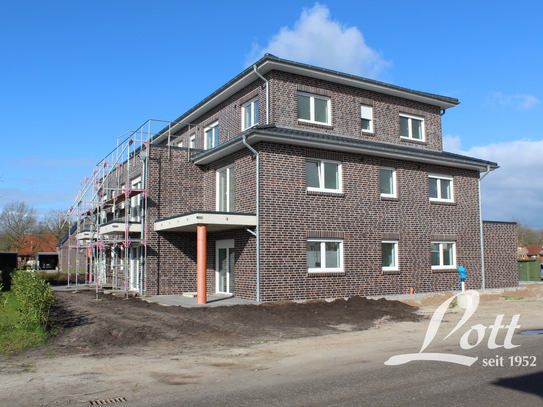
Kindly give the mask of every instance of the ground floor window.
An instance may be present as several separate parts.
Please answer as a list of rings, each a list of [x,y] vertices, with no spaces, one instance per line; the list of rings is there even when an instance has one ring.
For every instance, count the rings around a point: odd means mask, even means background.
[[[432,269],[439,269],[456,268],[456,246],[455,242],[431,242],[431,255]]]
[[[383,240],[382,243],[382,271],[398,271],[398,242],[394,240]]]
[[[341,239],[316,239],[307,239],[307,266],[308,272],[339,272],[343,271],[343,243]]]

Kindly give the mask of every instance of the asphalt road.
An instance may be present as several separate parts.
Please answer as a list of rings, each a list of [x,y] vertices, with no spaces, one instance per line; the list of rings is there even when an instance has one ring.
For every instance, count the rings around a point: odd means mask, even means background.
[[[275,366],[267,370],[232,374],[218,376],[194,386],[181,388],[176,393],[150,397],[122,404],[128,406],[237,406],[403,406],[539,406],[543,405],[543,335],[524,335],[514,334],[512,343],[519,346],[513,349],[488,349],[487,343],[483,342],[476,348],[468,351],[444,345],[436,351],[478,357],[477,361],[470,367],[447,362],[415,361],[396,366],[388,366],[383,363],[393,354],[367,354],[363,346],[355,346],[348,352],[323,351],[304,363],[295,360]],[[519,363],[530,363],[536,366],[514,366]]]

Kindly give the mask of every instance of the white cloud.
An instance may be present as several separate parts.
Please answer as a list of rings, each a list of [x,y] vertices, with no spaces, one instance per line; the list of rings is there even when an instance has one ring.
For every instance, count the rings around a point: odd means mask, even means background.
[[[299,20],[295,23],[294,28],[282,27],[277,34],[273,36],[266,47],[262,49],[257,43],[253,43],[253,49],[247,60],[247,66],[267,53],[283,58],[358,75],[377,79],[381,71],[391,66],[390,62],[384,60],[380,53],[366,45],[362,32],[356,27],[347,27],[336,20],[332,20],[327,6],[316,3],[311,9],[304,8]]]
[[[543,184],[540,179],[543,172],[543,141],[516,140],[511,142],[492,144],[486,146],[474,147],[466,151],[457,151],[462,154],[495,162],[501,167],[487,175],[481,183],[484,220],[508,220],[512,218],[521,219],[534,228],[543,228]]]
[[[486,104],[489,106],[512,107],[521,110],[526,110],[531,108],[540,103],[537,97],[531,95],[521,94],[508,95],[501,92],[494,92],[487,97]]]
[[[443,136],[443,150],[449,152],[461,154],[461,140],[459,136],[456,136],[447,135]]]

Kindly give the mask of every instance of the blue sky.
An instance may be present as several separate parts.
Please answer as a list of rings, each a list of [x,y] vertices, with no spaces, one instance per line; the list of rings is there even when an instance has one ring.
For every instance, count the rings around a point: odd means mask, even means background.
[[[543,10],[541,1],[524,1],[514,5],[504,1],[347,1],[337,2],[288,1],[260,2],[238,1],[223,2],[137,1],[17,1],[0,1],[0,137],[4,154],[0,166],[0,207],[13,200],[24,200],[43,214],[50,209],[66,209],[73,203],[81,181],[92,172],[92,167],[115,147],[118,135],[141,126],[147,119],[173,120],[239,73],[266,51],[285,58],[368,77],[412,89],[458,98],[462,104],[447,111],[443,118],[444,149],[498,162],[501,168],[483,179],[483,219],[492,220],[520,219],[536,228],[543,228],[543,133],[539,121],[543,115],[543,26],[540,21]]]

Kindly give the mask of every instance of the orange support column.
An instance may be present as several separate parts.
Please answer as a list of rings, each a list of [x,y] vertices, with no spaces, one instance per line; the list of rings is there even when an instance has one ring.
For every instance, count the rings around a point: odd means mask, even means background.
[[[207,296],[206,292],[207,290],[206,279],[207,261],[206,263],[207,245],[207,225],[197,225],[197,304],[206,304],[207,300]]]

